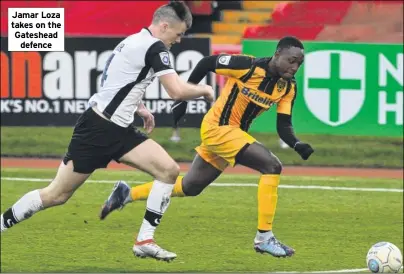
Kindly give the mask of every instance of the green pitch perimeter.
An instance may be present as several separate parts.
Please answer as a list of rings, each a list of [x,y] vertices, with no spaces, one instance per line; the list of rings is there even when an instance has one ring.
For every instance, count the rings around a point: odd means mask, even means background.
[[[278,156],[284,165],[340,166],[353,167],[403,168],[403,138],[383,137],[345,136],[319,135],[304,135],[297,133],[298,137],[303,141],[310,143],[314,147],[315,152],[308,161],[303,161],[297,153],[290,149],[280,149],[278,134],[258,133],[251,133],[255,138]],[[48,156],[61,157],[66,151],[73,129],[69,127],[1,127],[1,154],[17,156]],[[178,144],[170,141],[172,130],[168,128],[156,128],[151,137],[164,147],[173,158],[180,162],[189,162],[193,160],[195,153],[194,148],[200,144],[200,135],[198,129],[184,128],[180,129],[182,140]]]

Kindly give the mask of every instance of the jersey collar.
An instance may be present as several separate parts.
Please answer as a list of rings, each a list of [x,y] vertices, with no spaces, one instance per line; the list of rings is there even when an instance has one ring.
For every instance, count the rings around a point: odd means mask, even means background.
[[[153,35],[151,32],[147,27],[143,27],[143,29],[148,31],[149,32],[152,37]]]

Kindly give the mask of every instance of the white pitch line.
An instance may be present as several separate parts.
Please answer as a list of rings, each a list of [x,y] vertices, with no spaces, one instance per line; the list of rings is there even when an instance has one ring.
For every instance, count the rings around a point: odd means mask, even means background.
[[[383,188],[366,188],[344,187],[318,186],[314,185],[307,185],[309,186],[301,185],[280,185],[279,188],[292,189],[306,189],[329,190],[355,191],[376,192],[390,192],[403,193],[403,189]],[[28,178],[6,177],[1,177],[1,180],[8,181],[33,182],[49,182],[53,179],[33,178]],[[259,184],[245,183],[212,183],[211,186],[224,187],[257,187]],[[109,184],[114,183],[118,180],[88,180],[85,182],[92,183],[105,183]],[[141,184],[146,182],[144,181],[126,181],[129,183],[136,184]]]

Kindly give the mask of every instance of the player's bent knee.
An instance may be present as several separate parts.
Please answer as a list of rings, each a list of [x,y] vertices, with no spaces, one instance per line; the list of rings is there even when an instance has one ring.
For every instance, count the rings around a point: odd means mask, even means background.
[[[277,157],[275,162],[274,160],[274,170],[276,174],[280,174],[282,172],[283,166],[281,162]]]
[[[177,179],[177,178],[180,174],[180,168],[178,164],[174,164],[176,165],[172,165],[167,171],[167,176],[169,179],[169,180],[174,182],[175,184],[175,182]]]
[[[265,166],[261,172],[263,174],[281,174],[283,167],[281,161],[275,156],[271,158],[271,159]]]
[[[158,173],[160,174],[156,174],[156,179],[160,180],[166,183],[170,183],[174,184],[176,181],[176,180],[180,173],[180,168],[178,164],[174,161],[173,161],[170,163],[165,165],[163,169]]]
[[[168,171],[168,173],[167,175],[170,179],[171,180],[175,182],[180,173],[180,168],[178,164],[174,162],[174,163],[171,164],[167,171]]]

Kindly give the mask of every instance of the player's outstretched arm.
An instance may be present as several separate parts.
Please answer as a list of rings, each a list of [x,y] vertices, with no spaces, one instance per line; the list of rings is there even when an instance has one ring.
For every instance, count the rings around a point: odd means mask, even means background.
[[[182,80],[172,67],[170,63],[169,53],[164,45],[161,41],[157,41],[147,50],[145,58],[145,64],[153,69],[154,72],[166,90],[169,96],[175,100],[188,100],[203,97],[208,101],[213,101],[213,96],[214,92],[212,87],[205,85],[196,85],[188,83]]]
[[[185,89],[189,91],[192,87],[200,82],[208,73],[212,72],[230,77],[236,78],[240,78],[244,75],[250,70],[252,62],[252,58],[247,56],[231,55],[212,55],[204,57],[200,60],[192,72],[188,79],[188,83],[183,82],[179,77],[177,77]],[[174,84],[174,82],[167,78],[167,85]],[[176,100],[188,100],[183,97],[178,99],[171,97]]]
[[[159,77],[160,82],[162,83],[167,92],[169,96],[175,100],[186,100],[195,99],[203,96],[207,101],[212,102],[214,98],[214,94],[212,86],[207,85],[198,85],[187,83],[180,78],[177,73],[169,73]]]
[[[198,84],[207,74],[211,72],[233,78],[240,79],[249,72],[251,68],[253,60],[251,57],[242,55],[230,55],[224,54],[222,55],[215,55],[207,56],[201,59],[196,66],[189,77],[188,83],[194,84]],[[174,123],[178,123],[179,120],[185,115],[187,107],[187,102],[184,100],[176,100],[173,105],[172,110],[174,118]]]
[[[193,84],[197,84],[210,72],[214,72],[216,67],[217,55],[208,56],[201,59],[196,66],[192,72],[188,80],[188,83]],[[187,107],[187,101],[183,99],[181,100],[176,100],[173,105],[171,109],[173,114],[174,123],[177,124],[181,118],[185,115]]]

